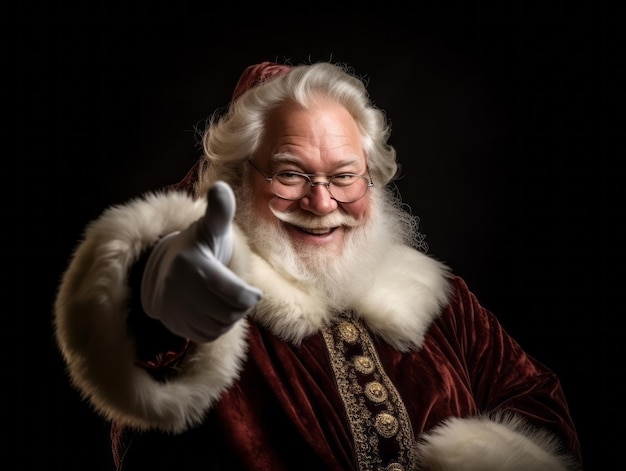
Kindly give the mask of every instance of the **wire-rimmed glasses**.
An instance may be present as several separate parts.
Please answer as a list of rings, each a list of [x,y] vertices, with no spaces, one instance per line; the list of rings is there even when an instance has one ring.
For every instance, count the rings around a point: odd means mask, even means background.
[[[313,181],[314,174],[309,174],[292,171],[287,171],[279,172],[270,177],[265,174],[254,162],[251,158],[247,160],[252,166],[256,170],[270,183],[273,194],[281,199],[290,200],[298,200],[308,195],[312,188],[317,185],[323,185],[328,189],[330,196],[338,202],[343,203],[351,203],[361,199],[374,184],[372,180],[362,175],[350,173],[341,173],[327,177],[325,181]]]

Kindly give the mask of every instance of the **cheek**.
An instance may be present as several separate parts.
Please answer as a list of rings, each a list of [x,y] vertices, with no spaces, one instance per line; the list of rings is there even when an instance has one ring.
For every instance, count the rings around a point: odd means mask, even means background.
[[[356,202],[349,204],[345,204],[341,206],[344,211],[363,223],[369,218],[371,205],[369,198],[364,197],[360,200]]]
[[[275,217],[271,212],[269,208],[269,203],[272,199],[263,194],[259,196],[255,199],[254,206],[258,215],[260,215],[264,220],[269,220]]]
[[[253,206],[257,214],[266,220],[270,220],[274,217],[269,208],[270,201],[274,198],[274,196],[270,189],[269,184],[265,181],[255,178],[251,178],[249,183],[253,200]]]

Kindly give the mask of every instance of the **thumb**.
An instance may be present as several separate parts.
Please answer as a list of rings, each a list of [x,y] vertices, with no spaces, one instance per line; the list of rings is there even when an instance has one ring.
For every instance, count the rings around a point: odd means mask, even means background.
[[[208,193],[208,203],[206,212],[202,222],[202,233],[206,236],[220,236],[227,235],[230,230],[231,223],[234,217],[236,205],[234,193],[228,184],[222,181],[217,181],[210,189]]]

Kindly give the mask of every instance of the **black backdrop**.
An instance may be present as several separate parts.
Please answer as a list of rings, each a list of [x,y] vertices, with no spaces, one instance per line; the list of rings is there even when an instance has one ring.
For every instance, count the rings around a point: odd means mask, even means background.
[[[5,76],[16,80],[4,89],[9,107],[3,177],[9,184],[4,206],[5,281],[7,302],[4,312],[3,408],[9,439],[3,442],[7,457],[15,457],[13,469],[112,470],[106,427],[69,386],[51,333],[52,305],[59,278],[86,224],[108,206],[182,178],[199,154],[195,130],[215,110],[225,106],[244,66],[265,60],[346,62],[367,79],[373,99],[386,111],[394,129],[392,140],[404,170],[398,185],[406,202],[419,217],[432,255],[450,264],[529,352],[553,368],[561,376],[581,438],[587,469],[619,469],[624,413],[622,380],[624,348],[620,327],[624,228],[622,168],[624,128],[624,17],[606,1],[545,2],[511,1],[498,5],[469,1],[411,2],[411,8],[385,2],[365,11],[363,2],[310,3],[289,7],[268,3],[258,6],[195,4],[183,1],[128,2],[125,6],[107,2],[19,4],[3,12]]]

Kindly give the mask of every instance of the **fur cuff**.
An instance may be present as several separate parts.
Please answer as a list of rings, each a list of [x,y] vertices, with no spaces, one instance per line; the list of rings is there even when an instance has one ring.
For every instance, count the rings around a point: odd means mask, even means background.
[[[417,452],[419,465],[417,469],[423,471],[571,471],[580,469],[572,458],[562,453],[558,446],[556,438],[541,430],[530,426],[519,416],[502,414],[491,418],[486,416],[448,419],[421,437]]]
[[[143,429],[156,428],[177,433],[199,422],[210,407],[237,378],[247,351],[245,320],[240,321],[228,332],[213,342],[196,346],[183,361],[177,378],[163,382],[156,381],[145,371],[135,365],[134,344],[126,325],[130,295],[127,278],[131,265],[164,234],[183,229],[204,214],[206,201],[193,199],[183,193],[149,194],[126,205],[110,208],[87,228],[83,242],[78,246],[63,277],[55,304],[55,333],[72,382],[93,407],[107,419]],[[234,262],[243,266],[242,259]]]

